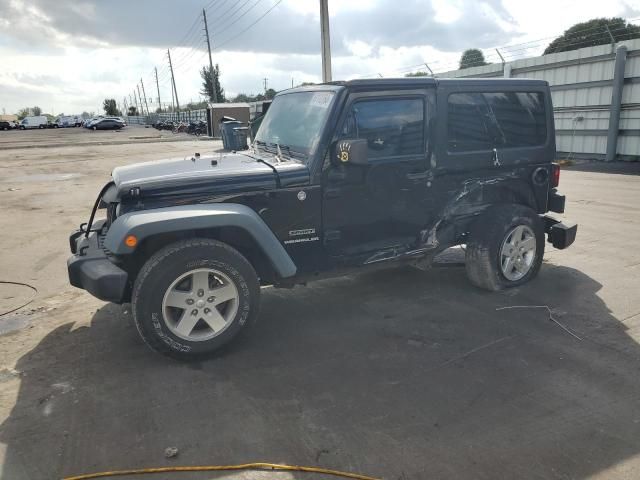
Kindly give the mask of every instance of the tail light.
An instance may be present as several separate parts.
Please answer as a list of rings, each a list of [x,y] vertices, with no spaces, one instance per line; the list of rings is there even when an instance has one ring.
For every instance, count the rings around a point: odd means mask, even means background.
[[[557,163],[552,163],[551,176],[551,188],[555,188],[559,186],[560,174],[560,167]]]

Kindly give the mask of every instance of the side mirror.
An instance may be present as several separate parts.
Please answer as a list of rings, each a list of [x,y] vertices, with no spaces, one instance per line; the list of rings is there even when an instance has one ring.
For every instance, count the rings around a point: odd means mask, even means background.
[[[366,165],[368,164],[368,147],[366,139],[345,139],[334,142],[331,153],[332,162],[337,165],[343,164]]]

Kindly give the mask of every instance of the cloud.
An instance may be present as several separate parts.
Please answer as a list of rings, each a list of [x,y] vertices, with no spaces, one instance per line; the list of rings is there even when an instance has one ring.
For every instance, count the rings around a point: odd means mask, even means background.
[[[221,66],[223,85],[228,94],[261,92],[263,78],[268,77],[269,86],[279,90],[304,81],[320,81],[320,34],[318,0],[284,0],[260,19],[278,0],[6,0],[0,0],[0,86],[0,106],[10,110],[41,102],[43,108],[66,111],[97,110],[105,96],[116,98],[119,102],[133,94],[142,77],[150,103],[157,102],[154,66],[158,71],[160,95],[164,103],[171,99],[170,80],[166,51],[170,48],[181,104],[198,99],[201,81],[198,72],[208,62],[201,20],[202,5],[206,5],[213,47],[213,61]],[[518,42],[550,36],[567,28],[574,22],[597,16],[624,15],[638,11],[632,0],[584,1],[578,11],[555,0],[540,0],[535,4],[517,0],[330,0],[332,62],[335,80],[369,76],[400,76],[426,62],[438,72],[454,69],[461,51],[467,48],[487,48],[506,44],[518,37]],[[553,9],[556,14],[549,18],[546,12]]]
[[[183,43],[189,46],[204,47],[204,37],[198,18],[203,0],[112,0],[108,1],[86,0],[79,2],[75,0],[31,0],[27,3],[12,0],[2,6],[0,20],[11,26],[4,35],[28,46],[89,42],[98,45],[169,47]],[[440,21],[433,3],[422,0],[378,0],[371,3],[333,10],[331,30],[334,53],[339,54],[348,52],[349,44],[359,41],[376,47],[430,45],[443,50],[460,49],[474,41],[479,48],[508,39],[497,20],[508,18],[508,13],[497,0],[474,1],[466,0],[459,2],[456,18],[449,22]],[[247,0],[243,1],[213,0],[208,15],[214,49],[276,53],[316,53],[320,47],[318,12],[296,8],[295,3],[282,3],[253,27],[238,35],[274,4],[273,0]]]

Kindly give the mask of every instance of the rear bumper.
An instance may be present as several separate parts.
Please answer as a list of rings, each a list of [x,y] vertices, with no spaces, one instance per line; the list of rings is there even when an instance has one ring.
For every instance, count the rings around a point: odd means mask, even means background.
[[[544,216],[545,230],[548,236],[548,242],[558,249],[564,249],[570,246],[575,240],[577,232],[577,224],[571,224],[567,225],[552,217],[548,216]]]
[[[77,231],[69,237],[71,249],[73,254],[67,261],[69,280],[71,285],[85,290],[97,298],[106,301],[117,303],[123,303],[126,298],[128,283],[128,273],[111,261],[99,244],[99,236],[97,232],[92,232],[88,237],[84,237],[84,232]]]

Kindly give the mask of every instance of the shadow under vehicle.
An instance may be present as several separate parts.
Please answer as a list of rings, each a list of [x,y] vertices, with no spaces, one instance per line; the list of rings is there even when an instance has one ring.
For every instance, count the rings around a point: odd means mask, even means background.
[[[525,286],[493,293],[466,288],[464,268],[436,268],[426,271],[404,267],[317,281],[293,292],[269,288],[263,291],[260,320],[250,335],[244,336],[214,361],[182,363],[162,358],[143,348],[130,315],[111,303],[52,330],[14,365],[18,377],[3,378],[15,406],[0,428],[0,440],[6,447],[1,478],[8,480],[42,480],[98,471],[160,466],[244,463],[257,460],[326,467],[359,472],[383,479],[546,479],[635,478],[640,450],[638,414],[640,347],[602,299],[602,284],[577,269],[545,263],[540,276]],[[496,310],[508,306],[549,304],[555,318],[582,338],[577,339],[552,322],[544,309]],[[164,459],[163,451],[170,445],[179,448],[178,459]],[[184,473],[160,478],[199,479],[214,477]],[[272,478],[291,478],[273,473]]]

